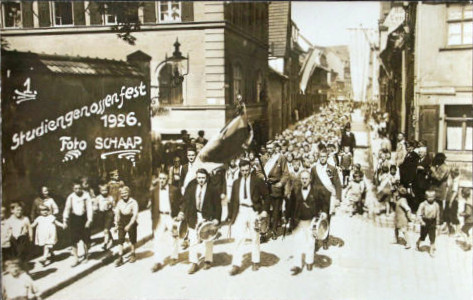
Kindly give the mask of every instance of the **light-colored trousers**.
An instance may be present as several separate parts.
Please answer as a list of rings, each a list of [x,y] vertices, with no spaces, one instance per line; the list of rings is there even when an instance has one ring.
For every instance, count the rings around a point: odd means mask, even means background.
[[[172,225],[173,221],[170,215],[161,214],[156,228],[154,232],[154,259],[155,263],[159,263],[163,264],[166,257],[170,256],[171,258],[176,259],[178,258],[178,253],[179,239],[172,237]]]
[[[190,245],[189,250],[189,262],[198,264],[198,252],[204,253],[206,262],[213,262],[213,241],[209,241],[200,243],[198,243],[199,240],[197,234],[197,230],[189,228],[188,233]],[[197,214],[198,217],[197,224],[203,219],[200,213]]]
[[[293,244],[294,246],[294,257],[296,261],[296,266],[303,267],[303,262],[302,258],[305,253],[305,263],[308,265],[314,263],[315,240],[310,229],[311,220],[301,220],[293,232],[294,240]]]
[[[240,206],[238,215],[234,223],[231,228],[231,232],[233,237],[235,241],[234,245],[233,254],[232,265],[236,266],[241,267],[243,256],[245,252],[245,242],[247,239],[251,239],[251,257],[253,263],[260,263],[260,234],[254,230],[255,219],[257,218],[258,214],[257,212],[253,211],[253,209],[248,207]]]

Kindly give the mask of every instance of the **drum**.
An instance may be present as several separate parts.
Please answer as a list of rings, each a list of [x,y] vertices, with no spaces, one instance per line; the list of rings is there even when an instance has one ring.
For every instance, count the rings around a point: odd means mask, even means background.
[[[310,229],[313,236],[316,240],[324,240],[328,237],[329,231],[329,224],[327,218],[325,214],[321,215],[312,219]]]
[[[199,241],[210,241],[215,239],[218,233],[218,226],[214,225],[214,223],[210,221],[203,221],[198,224],[196,228],[198,239],[199,237]]]
[[[179,221],[175,219],[172,224],[172,236],[175,238],[184,239],[187,237],[188,231],[188,227],[186,222],[184,221]]]

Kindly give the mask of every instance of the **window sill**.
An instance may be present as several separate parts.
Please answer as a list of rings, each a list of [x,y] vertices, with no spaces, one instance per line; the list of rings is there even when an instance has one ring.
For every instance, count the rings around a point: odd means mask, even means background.
[[[447,51],[464,50],[469,50],[473,49],[473,45],[471,44],[467,45],[463,45],[447,46],[439,49],[439,51]]]

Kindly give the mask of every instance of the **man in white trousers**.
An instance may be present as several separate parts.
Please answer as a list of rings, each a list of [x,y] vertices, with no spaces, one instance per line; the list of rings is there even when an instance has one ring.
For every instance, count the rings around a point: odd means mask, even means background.
[[[257,271],[260,266],[260,235],[259,230],[255,229],[255,224],[257,219],[268,218],[269,201],[268,203],[269,192],[267,187],[262,179],[251,173],[251,166],[249,161],[245,160],[241,160],[239,164],[241,176],[233,183],[230,201],[228,206],[229,212],[229,220],[231,225],[232,235],[235,240],[233,251],[232,267],[230,271],[230,275],[235,275],[241,272],[242,258],[244,253],[246,240],[251,239],[252,270]]]
[[[182,196],[178,187],[168,184],[168,174],[164,170],[159,173],[158,184],[152,187],[151,192],[151,204],[152,220],[154,240],[154,264],[152,268],[152,272],[155,272],[159,270],[163,267],[165,258],[169,257],[171,258],[170,265],[175,265],[177,262],[179,241],[177,237],[173,237],[172,233],[173,219],[178,215],[182,201]]]

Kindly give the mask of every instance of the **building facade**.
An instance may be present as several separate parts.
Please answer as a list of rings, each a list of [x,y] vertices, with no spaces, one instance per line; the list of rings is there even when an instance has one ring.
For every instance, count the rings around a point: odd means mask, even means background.
[[[417,7],[415,37],[415,58],[414,69],[415,79],[413,87],[415,91],[415,114],[414,125],[416,138],[427,141],[429,148],[436,152],[444,152],[449,162],[459,167],[465,184],[471,185],[472,172],[473,128],[472,103],[472,77],[472,3],[419,3]]]
[[[234,104],[238,95],[242,96],[247,108],[250,119],[258,122],[255,126],[263,137],[267,135],[266,96],[268,69],[268,6],[267,2],[240,3],[217,1],[188,2],[168,1],[143,2],[139,5],[128,3],[126,16],[116,12],[122,11],[113,8],[117,3],[104,3],[89,1],[60,2],[36,1],[2,2],[2,38],[10,50],[27,51],[50,54],[98,57],[112,59],[123,59],[131,52],[140,50],[151,55],[150,70],[152,103],[159,107],[158,114],[152,118],[152,129],[164,135],[176,135],[183,129],[194,135],[201,129],[206,131],[207,136],[217,133],[234,115]],[[170,64],[163,62],[172,55],[176,39],[180,44],[181,55],[189,59],[182,63],[182,72],[176,77]],[[132,25],[139,22],[139,29],[131,31],[131,36],[119,30],[130,21]],[[128,38],[133,43],[128,43],[123,40]]]

